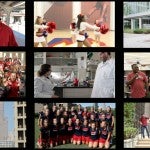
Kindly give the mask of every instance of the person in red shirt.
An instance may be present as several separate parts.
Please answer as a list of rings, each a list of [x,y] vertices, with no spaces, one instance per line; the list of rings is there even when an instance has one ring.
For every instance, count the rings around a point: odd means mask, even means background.
[[[131,90],[131,98],[143,98],[147,96],[145,95],[147,95],[149,91],[148,90],[148,81],[146,76],[145,73],[144,73],[140,71],[139,70],[139,66],[138,68],[137,64],[134,64],[131,66],[133,71],[127,75],[127,83],[126,81],[127,86],[130,86]]]
[[[2,22],[0,18],[0,46],[13,46],[17,47],[18,45],[15,38],[14,34],[11,28],[3,23]]]
[[[10,78],[9,80],[8,78],[7,85],[7,86],[9,89],[8,97],[19,97],[19,91],[20,83],[16,78],[16,73],[11,73]]]
[[[149,119],[150,121],[150,118],[148,116],[147,118],[145,114],[142,114],[142,115],[139,121],[140,121],[141,128],[141,132],[144,139],[145,138],[144,131],[145,128],[148,136],[148,138],[150,138],[148,128],[148,124],[147,123]]]

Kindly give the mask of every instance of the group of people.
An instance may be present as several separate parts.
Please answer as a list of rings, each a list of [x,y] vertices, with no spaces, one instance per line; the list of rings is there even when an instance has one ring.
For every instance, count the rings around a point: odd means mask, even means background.
[[[0,97],[9,97],[7,98],[14,97],[24,97],[25,91],[25,69],[22,65],[20,59],[16,56],[15,56],[12,58],[5,56],[4,60],[0,61]]]
[[[86,107],[82,108],[80,104],[79,104],[76,109],[73,105],[70,109],[67,107],[53,105],[51,110],[48,106],[47,104],[43,106],[43,110],[39,113],[38,124],[40,132],[40,134],[37,142],[38,148],[46,148],[51,147],[51,148],[58,145],[70,143],[79,145],[82,144],[87,144],[89,148],[104,148],[108,149],[110,146],[110,142],[112,138],[114,126],[114,116],[110,106],[108,106],[104,111],[100,106],[96,112],[93,107],[91,107],[89,111]]]
[[[87,23],[87,19],[86,15],[80,14],[77,16],[78,20],[77,23],[74,18],[72,22],[70,25],[71,33],[72,37],[72,41],[73,43],[77,41],[77,47],[83,47],[84,44],[87,47],[91,47],[91,44],[88,39],[87,29],[90,29],[94,31],[95,36],[95,40],[98,46],[100,46],[100,21],[98,20],[95,21],[94,25],[89,25],[91,24]],[[48,46],[47,43],[46,38],[48,34],[47,32],[46,34],[46,30],[48,27],[45,23],[45,19],[41,18],[43,17],[38,16],[36,19],[34,27],[34,47],[37,47],[41,42],[41,44],[43,47],[47,47]]]

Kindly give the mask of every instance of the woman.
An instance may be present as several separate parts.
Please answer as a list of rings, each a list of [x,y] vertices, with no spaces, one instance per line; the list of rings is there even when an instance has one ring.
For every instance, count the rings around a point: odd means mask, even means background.
[[[86,17],[84,15],[80,14],[76,17],[78,17],[77,26],[78,30],[77,39],[78,47],[82,47],[83,45],[83,44],[88,47],[91,47],[91,45],[87,38],[88,38],[86,31],[87,28],[98,31],[100,30],[100,27],[96,27],[95,25],[95,27],[91,25],[86,22]]]
[[[8,93],[8,97],[19,97],[19,92],[21,83],[20,80],[17,79],[17,77],[16,73],[11,73],[10,78],[8,78],[8,80],[6,84],[6,86],[9,90]]]
[[[46,40],[44,36],[44,32],[46,28],[47,28],[49,27],[43,24],[44,20],[43,21],[42,17],[38,16],[36,19],[34,27],[34,47],[38,47],[38,46],[40,42],[43,47],[47,47],[48,46],[46,42]]]
[[[67,75],[64,79],[56,80],[51,78],[53,77],[50,77],[51,71],[51,66],[48,64],[43,64],[38,72],[38,78],[37,76],[34,80],[34,97],[37,98],[59,98],[59,96],[55,95],[55,91],[54,93],[53,88],[55,87],[55,83],[58,82],[62,82],[71,74],[67,74]]]

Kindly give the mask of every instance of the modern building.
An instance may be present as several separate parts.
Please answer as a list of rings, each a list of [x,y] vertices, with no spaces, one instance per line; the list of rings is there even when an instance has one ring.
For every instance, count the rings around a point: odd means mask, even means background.
[[[4,140],[5,141],[1,140],[0,141],[0,149],[1,147],[4,148],[12,148],[16,145],[14,145],[14,141],[10,141]]]
[[[14,108],[15,114],[15,147],[21,148],[25,148],[26,146],[26,102],[22,101],[18,102],[15,102]]]
[[[150,28],[150,2],[124,2],[124,29],[125,27],[128,28],[126,27],[133,29],[135,29],[140,28],[138,29],[146,28]]]
[[[8,123],[7,119],[4,115],[4,102],[0,102],[0,140],[7,140],[8,134]]]

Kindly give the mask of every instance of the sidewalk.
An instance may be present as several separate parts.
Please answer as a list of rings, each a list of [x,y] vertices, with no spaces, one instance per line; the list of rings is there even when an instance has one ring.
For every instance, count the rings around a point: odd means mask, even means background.
[[[134,34],[124,33],[124,45],[123,43],[124,47],[125,48],[150,48],[150,34]]]

